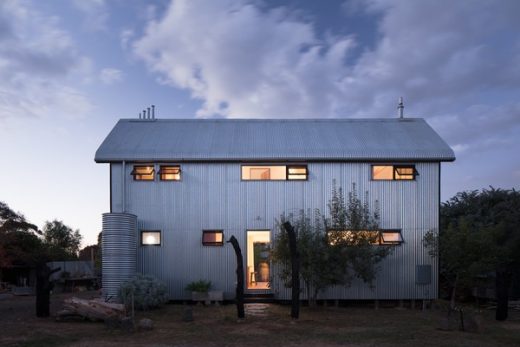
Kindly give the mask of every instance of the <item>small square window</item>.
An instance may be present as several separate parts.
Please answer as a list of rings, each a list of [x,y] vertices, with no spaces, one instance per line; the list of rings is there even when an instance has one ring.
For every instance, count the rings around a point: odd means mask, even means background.
[[[180,166],[165,166],[161,165],[160,168],[159,172],[159,176],[161,181],[179,181],[181,178],[181,171]]]
[[[308,171],[307,166],[287,166],[287,179],[290,180],[307,180],[308,176]]]
[[[382,230],[381,233],[381,244],[386,245],[395,244],[399,244],[403,243],[403,240],[402,235],[400,230]]]
[[[416,171],[414,166],[395,166],[394,169],[394,174],[395,180],[414,180],[416,175]]]
[[[154,174],[155,172],[154,165],[134,165],[133,170],[130,174],[134,176],[134,180],[140,181],[138,180],[147,181],[153,181],[154,179]]]
[[[223,230],[203,230],[202,240],[202,244],[205,246],[223,246],[224,241]]]
[[[141,231],[141,245],[145,246],[152,245],[161,245],[161,231],[157,230],[149,231],[143,231],[145,230]]]

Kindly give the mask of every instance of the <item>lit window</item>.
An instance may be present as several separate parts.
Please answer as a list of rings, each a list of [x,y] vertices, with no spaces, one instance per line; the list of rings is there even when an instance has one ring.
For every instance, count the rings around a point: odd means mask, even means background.
[[[161,181],[179,181],[181,177],[181,171],[180,166],[165,166],[161,165],[160,168],[159,172],[159,176]]]
[[[130,174],[134,176],[134,180],[154,181],[154,175],[155,171],[153,165],[134,165],[133,170]]]
[[[308,171],[307,170],[307,166],[287,166],[287,179],[290,180],[307,180]]]
[[[403,241],[402,235],[400,230],[382,230],[381,233],[381,244],[401,244]]]
[[[403,239],[401,234],[401,230],[388,230],[328,230],[327,235],[328,243],[333,246],[344,242],[350,244],[364,243],[366,242],[377,245],[397,245],[403,243]]]
[[[415,178],[418,174],[416,170],[414,165],[372,165],[372,180],[415,180]]]
[[[161,245],[161,231],[141,231],[141,244],[144,245]]]
[[[380,232],[376,230],[327,230],[327,236],[329,244],[333,246],[344,242],[348,244],[356,244],[363,243],[367,242],[373,244],[380,244]]]
[[[244,165],[241,170],[241,174],[242,180],[306,180],[308,176],[307,166],[303,165]]]
[[[202,244],[206,246],[223,246],[224,241],[223,230],[203,230],[202,240]]]

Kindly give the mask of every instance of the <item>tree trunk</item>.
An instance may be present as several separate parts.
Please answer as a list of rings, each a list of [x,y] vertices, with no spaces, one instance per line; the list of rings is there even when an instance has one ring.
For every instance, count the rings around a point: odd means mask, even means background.
[[[299,257],[299,253],[297,249],[296,234],[293,227],[289,222],[285,222],[283,225],[288,234],[290,254],[291,254],[291,286],[292,290],[291,301],[291,316],[294,320],[299,318],[299,308],[300,304],[299,300],[300,290],[300,284],[299,265],[300,261]]]
[[[458,275],[456,275],[453,285],[451,294],[450,303],[450,311],[455,309],[456,295],[457,286],[458,282]]]
[[[36,273],[36,317],[49,317],[50,313],[50,292],[52,288],[52,283],[50,283],[49,279],[52,274],[60,270],[62,268],[57,268],[52,270],[44,263],[42,263],[37,266]]]
[[[496,316],[496,320],[503,321],[507,319],[508,315],[508,292],[511,282],[511,272],[504,266],[499,266],[496,270],[496,295],[497,303]]]
[[[243,258],[242,253],[238,242],[236,238],[232,235],[228,242],[232,244],[236,255],[237,261],[236,275],[237,277],[236,296],[237,314],[239,319],[245,318],[244,303],[244,279]]]

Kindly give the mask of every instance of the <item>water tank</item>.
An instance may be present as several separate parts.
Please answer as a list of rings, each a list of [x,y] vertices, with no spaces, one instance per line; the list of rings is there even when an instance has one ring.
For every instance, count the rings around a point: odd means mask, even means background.
[[[102,277],[103,295],[107,301],[118,301],[118,293],[120,284],[132,278],[136,273],[137,251],[137,216],[126,213],[104,213],[102,220]]]

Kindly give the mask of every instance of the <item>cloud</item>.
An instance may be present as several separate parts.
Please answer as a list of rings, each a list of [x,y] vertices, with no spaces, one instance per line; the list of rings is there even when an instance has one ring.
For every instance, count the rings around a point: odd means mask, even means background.
[[[89,59],[78,53],[72,40],[68,34],[59,28],[57,18],[43,15],[28,7],[22,2],[8,0],[0,2],[0,60],[0,118],[15,117],[61,115],[68,117],[75,115],[79,116],[89,110],[91,106],[86,96],[67,83],[67,79],[81,78],[90,65]]]
[[[123,72],[120,70],[113,68],[105,68],[100,71],[99,77],[102,82],[103,83],[109,85],[116,83],[122,80],[123,78]]]
[[[310,23],[300,21],[288,10],[281,8],[263,11],[251,3],[243,1],[232,2],[228,1],[209,2],[193,1],[174,1],[162,19],[150,22],[143,37],[134,43],[135,55],[146,61],[151,70],[158,72],[168,84],[190,90],[193,96],[204,101],[204,106],[197,113],[202,116],[224,115],[232,117],[241,116],[312,116],[318,114],[329,115],[335,113],[335,103],[340,99],[339,78],[348,69],[342,64],[354,41],[349,36],[325,42],[318,40]]]
[[[179,88],[190,90],[193,96],[205,102],[198,113],[202,116],[222,115],[231,117],[244,116],[326,117],[388,115],[395,105],[400,94],[413,101],[414,109],[427,114],[440,115],[447,110],[458,111],[462,105],[472,105],[470,97],[476,93],[485,93],[498,88],[518,87],[519,75],[520,40],[510,33],[520,26],[513,13],[518,13],[520,2],[503,0],[499,5],[485,1],[461,1],[448,5],[433,1],[354,1],[351,6],[343,6],[359,12],[382,12],[379,28],[381,38],[374,49],[368,50],[351,64],[345,63],[353,47],[362,43],[349,36],[337,36],[319,40],[312,23],[287,8],[261,8],[250,1],[193,1],[180,0],[172,2],[162,17],[150,21],[143,36],[134,43],[134,51],[163,82]]]
[[[84,17],[83,27],[88,31],[101,31],[107,29],[107,23],[109,16],[109,14],[105,0],[74,0],[72,3],[75,7],[83,13]]]

